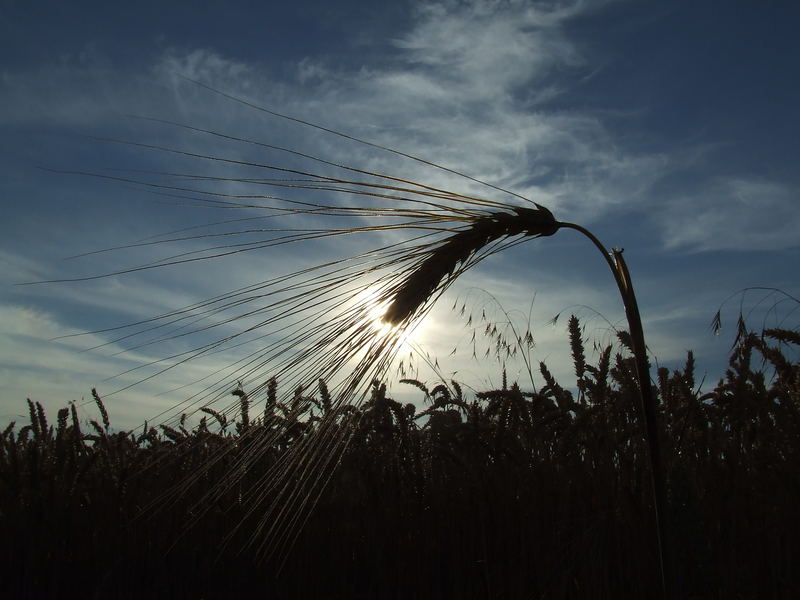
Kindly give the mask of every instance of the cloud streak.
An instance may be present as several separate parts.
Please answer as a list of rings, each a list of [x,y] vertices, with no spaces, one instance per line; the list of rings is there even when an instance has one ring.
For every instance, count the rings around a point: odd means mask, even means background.
[[[780,250],[794,248],[800,245],[797,234],[800,229],[800,214],[797,209],[800,199],[796,191],[779,182],[737,178],[721,178],[710,182],[698,190],[694,196],[678,196],[660,212],[663,241],[667,250],[685,250],[690,252],[760,250]]]

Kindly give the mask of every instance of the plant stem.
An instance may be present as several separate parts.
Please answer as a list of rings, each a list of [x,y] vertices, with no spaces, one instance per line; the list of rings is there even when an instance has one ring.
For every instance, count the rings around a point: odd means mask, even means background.
[[[645,431],[645,438],[648,445],[651,471],[651,483],[654,509],[656,536],[663,599],[669,598],[667,569],[670,555],[666,537],[666,507],[667,503],[662,460],[658,433],[656,401],[651,384],[642,322],[629,271],[622,255],[623,249],[613,248],[611,254],[593,233],[580,225],[561,222],[559,227],[573,229],[583,234],[598,248],[612,271],[624,304],[634,355],[640,395],[640,409]]]

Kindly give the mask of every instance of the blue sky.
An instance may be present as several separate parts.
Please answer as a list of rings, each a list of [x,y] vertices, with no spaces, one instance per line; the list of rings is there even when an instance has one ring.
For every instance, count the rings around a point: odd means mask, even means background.
[[[520,203],[511,196],[459,177],[258,112],[184,80],[182,75],[258,104],[427,159],[517,193],[550,208],[560,220],[577,222],[592,229],[608,246],[624,247],[637,289],[653,361],[675,369],[693,348],[710,387],[724,369],[741,296],[723,306],[724,333],[713,337],[708,323],[725,299],[748,286],[777,287],[797,298],[798,229],[798,43],[794,28],[800,12],[794,3],[714,2],[395,2],[388,8],[361,2],[225,3],[38,3],[4,2],[0,8],[0,264],[0,421],[19,418],[27,396],[53,409],[84,397],[96,385],[120,426],[133,426],[192,395],[187,385],[236,360],[236,348],[195,361],[118,393],[147,370],[107,379],[135,366],[182,350],[182,339],[125,352],[120,342],[85,351],[112,339],[107,332],[56,340],[60,335],[129,323],[338,256],[354,255],[384,241],[366,236],[250,252],[230,257],[83,282],[20,286],[16,283],[102,274],[149,262],[179,250],[151,245],[64,261],[67,257],[221,219],[219,211],[176,205],[135,185],[45,171],[38,167],[137,177],[131,169],[228,175],[229,166],[91,138],[112,138],[241,158],[260,157],[259,150],[127,115],[160,118],[292,148],[332,160],[506,203]],[[549,239],[533,240],[492,257],[463,275],[417,329],[413,342],[439,360],[440,372],[478,390],[498,383],[503,366],[497,359],[473,360],[465,320],[450,308],[457,299],[471,311],[503,319],[487,292],[535,336],[532,361],[545,360],[562,381],[571,382],[564,318],[573,311],[585,321],[587,343],[607,343],[625,319],[609,273],[587,242],[566,230]],[[742,301],[751,323],[797,327],[796,301],[752,291]],[[524,365],[508,361],[509,376],[531,387]],[[415,394],[395,383],[391,393],[411,400]],[[420,362],[420,379],[436,381]],[[294,167],[296,158],[283,154],[281,164]],[[181,249],[197,249],[202,241],[189,241]],[[236,372],[226,374],[232,389]]]

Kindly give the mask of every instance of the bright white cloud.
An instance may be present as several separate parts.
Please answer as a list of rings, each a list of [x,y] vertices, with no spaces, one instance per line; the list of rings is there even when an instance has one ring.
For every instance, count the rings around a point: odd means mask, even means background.
[[[577,66],[583,60],[572,43],[564,36],[559,27],[562,22],[578,12],[578,5],[545,7],[522,2],[501,3],[495,2],[473,2],[469,3],[423,4],[418,10],[418,20],[414,28],[395,42],[396,46],[405,51],[402,56],[412,67],[423,66],[429,79],[451,92],[449,98],[467,103],[483,102],[506,102],[508,93],[524,88],[533,81],[545,76],[556,66]]]

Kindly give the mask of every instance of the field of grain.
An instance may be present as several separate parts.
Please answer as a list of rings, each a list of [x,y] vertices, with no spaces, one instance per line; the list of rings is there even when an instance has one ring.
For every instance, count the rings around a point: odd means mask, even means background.
[[[587,364],[579,321],[572,318],[568,330],[577,381],[557,383],[542,363],[539,368],[546,385],[533,394],[510,382],[475,395],[465,394],[455,382],[430,389],[412,380],[428,407],[423,410],[394,401],[377,381],[364,404],[335,406],[323,381],[316,390],[297,390],[290,402],[279,400],[280,373],[266,383],[267,407],[255,415],[245,389],[232,390],[240,412],[232,418],[209,408],[195,428],[146,425],[135,431],[115,431],[100,396],[95,394],[98,417],[88,417],[71,405],[49,419],[40,405],[29,401],[30,424],[7,426],[0,447],[0,560],[6,573],[4,590],[14,598],[58,597],[78,592],[89,598],[171,597],[398,598],[646,598],[659,586],[650,507],[649,468],[638,412],[638,388],[627,336],[601,351],[597,364]],[[677,598],[795,598],[800,590],[797,562],[800,526],[800,365],[785,358],[787,347],[800,343],[796,331],[769,330],[743,336],[733,351],[726,377],[708,392],[701,392],[691,352],[681,371],[658,370],[655,389],[668,497],[669,575]],[[318,465],[294,461],[292,472],[284,472],[281,459],[308,440],[318,439],[322,425],[347,445],[331,455],[339,462],[323,486],[307,473]],[[271,486],[265,477],[282,477],[286,487]]]

